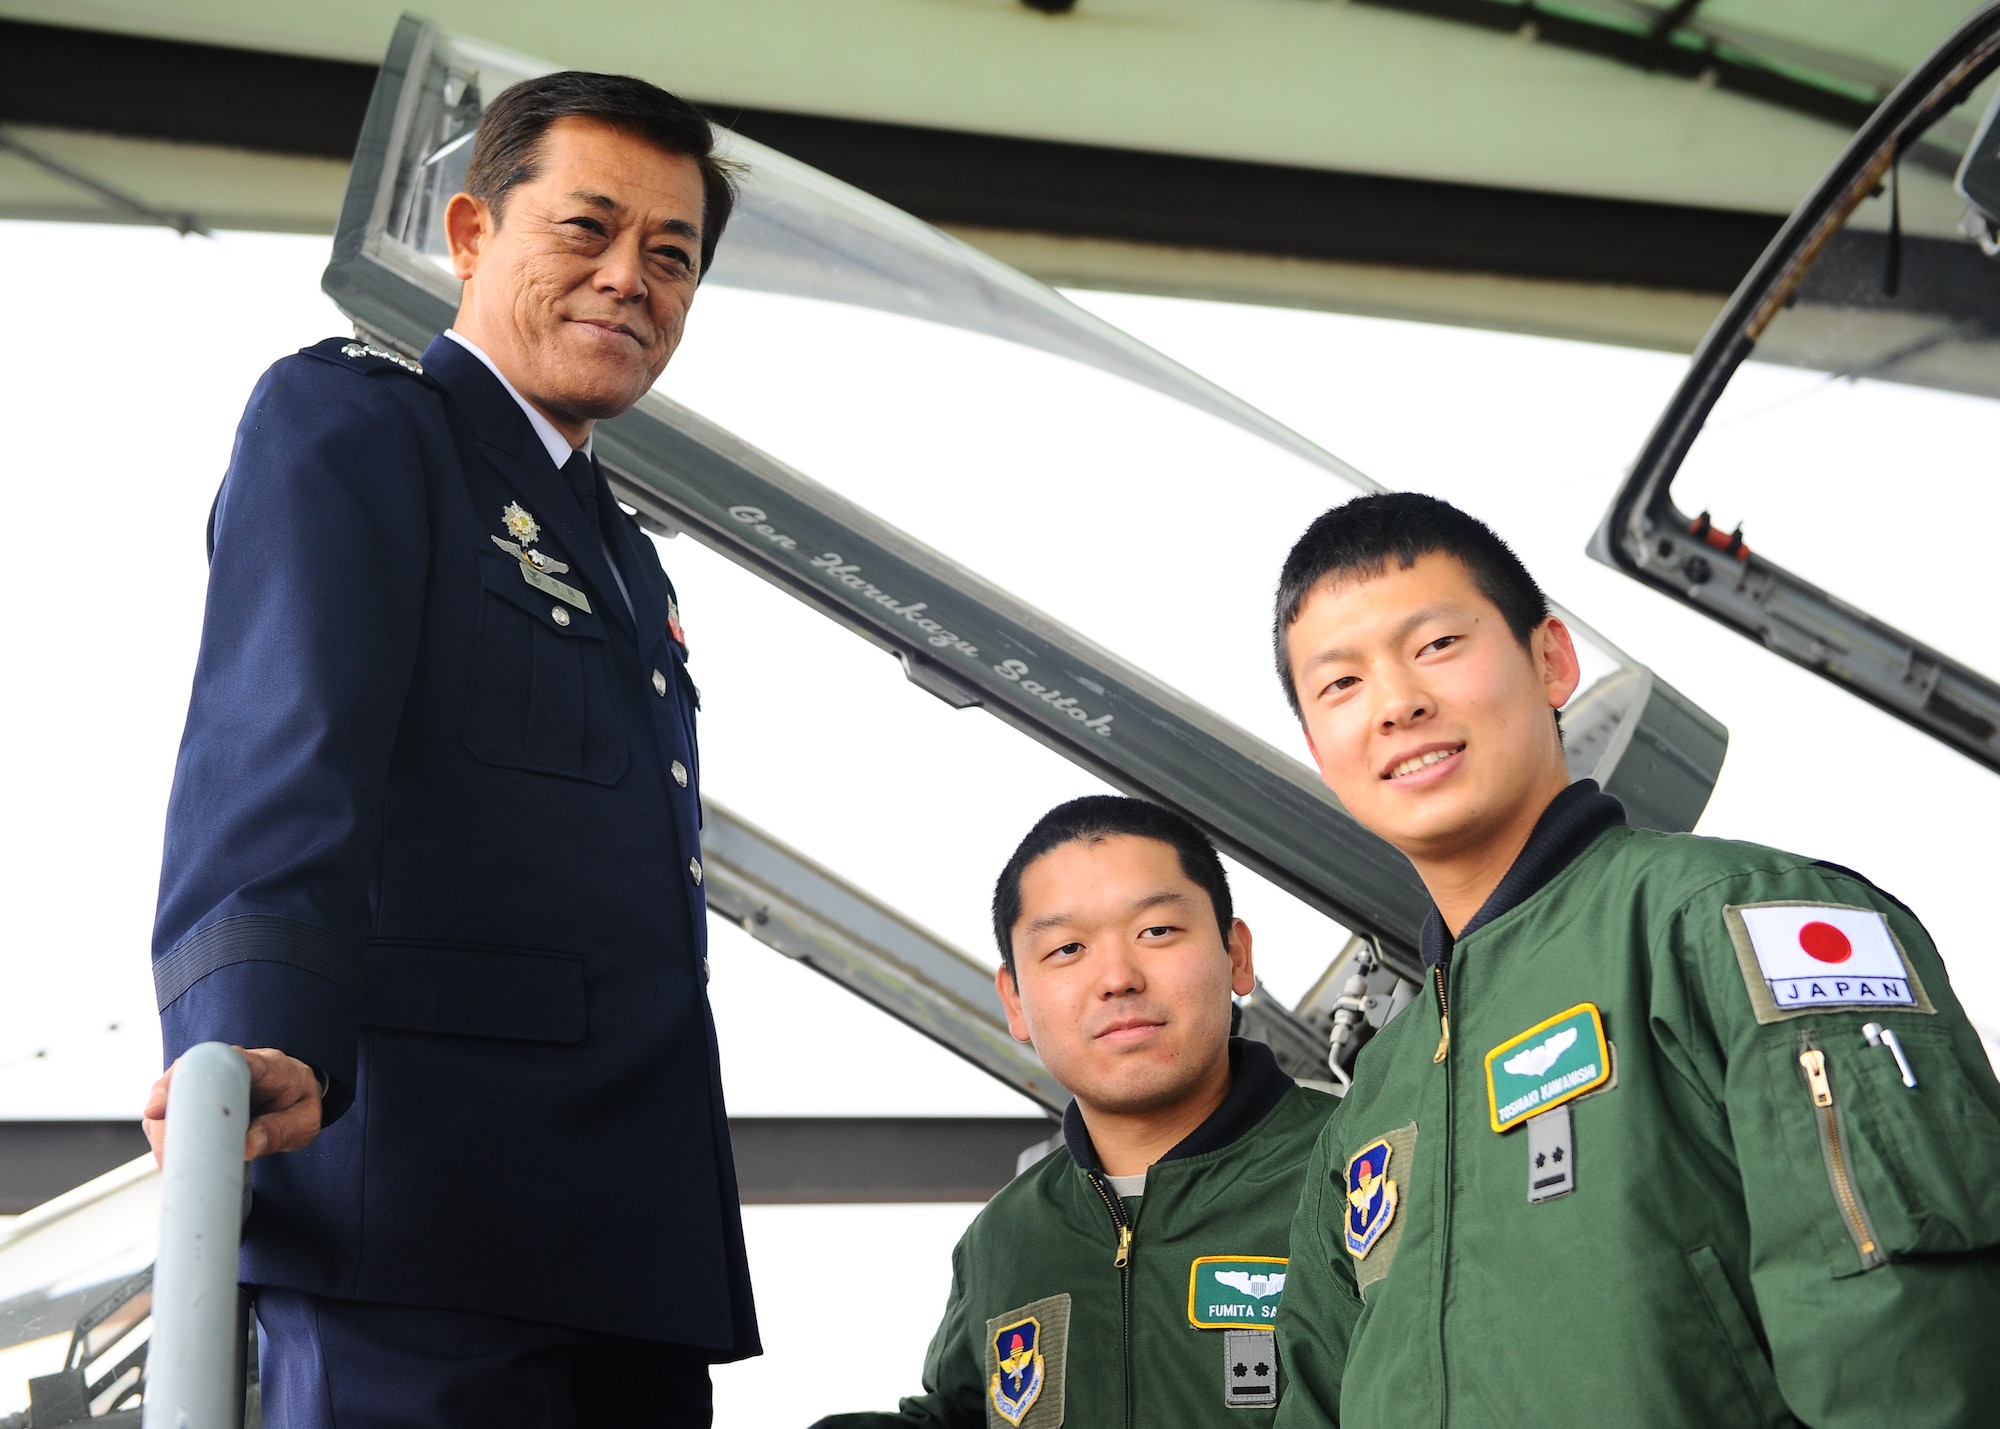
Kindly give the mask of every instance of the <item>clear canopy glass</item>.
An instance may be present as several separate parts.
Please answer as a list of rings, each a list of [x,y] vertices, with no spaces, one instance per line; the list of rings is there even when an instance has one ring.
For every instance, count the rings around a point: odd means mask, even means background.
[[[1922,142],[1920,130],[1901,137],[1901,162],[1885,167],[1790,289],[1769,305],[1751,360],[1738,367],[1672,482],[1673,505],[1729,533],[1741,525],[1745,544],[1783,567],[1979,671],[2000,672],[2000,635],[1983,607],[1936,598],[1933,582],[1908,577],[1925,569],[1975,570],[1987,564],[2000,509],[2000,484],[1990,479],[2000,447],[2000,259],[1983,249],[1939,154],[1959,152]],[[1968,132],[1991,85],[1965,91],[1927,125],[1933,134]]]
[[[1041,631],[1051,668],[1026,663],[1010,678],[1083,721],[1114,678],[1093,679],[1090,651],[1173,694],[1245,773],[1273,771],[1282,789],[1329,810],[1273,669],[1269,638],[1273,584],[1286,549],[1314,516],[1375,484],[1270,418],[1017,272],[880,201],[739,135],[724,134],[724,152],[742,171],[741,199],[654,400],[668,425],[697,425],[799,484],[857,506],[927,570],[1020,603],[1013,629]],[[983,916],[991,876],[1033,819],[1059,798],[1100,788],[1089,750],[1035,733],[1085,766],[1077,769],[993,723],[950,714],[898,679],[896,669],[739,567],[782,585],[797,582],[702,530],[662,548],[689,622],[696,674],[704,683],[706,787],[758,826],[989,961]],[[440,230],[444,205],[462,186],[478,115],[499,90],[548,67],[457,36],[406,29],[368,123],[390,146],[371,180],[360,163],[347,208],[371,205],[358,233],[344,214],[328,291],[350,243],[373,265],[377,313],[394,311],[405,343],[442,326],[458,301]],[[1566,713],[1574,773],[1605,775],[1633,742],[1654,686],[1649,673],[1575,622],[1586,681]],[[1297,962],[1278,982],[1300,992],[1345,940],[1330,920],[1243,869],[1246,905],[1265,909],[1267,970]],[[809,579],[866,584],[836,526],[806,558]],[[1703,800],[1720,762],[1720,732],[1710,720],[1707,758],[1654,761]],[[1146,731],[1158,754],[1182,736],[1169,719]],[[882,634],[821,601],[821,612],[883,644]],[[762,533],[766,513],[740,504],[728,514]],[[948,645],[952,631],[927,627],[929,647]],[[1407,883],[1408,869],[1397,859],[1380,876]],[[914,625],[932,617],[901,596]]]

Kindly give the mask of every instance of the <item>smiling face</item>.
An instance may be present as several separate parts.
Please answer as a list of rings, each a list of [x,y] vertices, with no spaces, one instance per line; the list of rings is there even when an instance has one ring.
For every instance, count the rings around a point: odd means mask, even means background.
[[[1170,844],[1133,834],[1061,844],[1028,865],[1021,875],[1021,913],[1011,933],[1015,973],[1000,970],[997,982],[1014,1037],[1032,1042],[1051,1074],[1076,1097],[1086,1114],[1141,1115],[1163,1112],[1187,1102],[1218,1103],[1227,1086],[1231,993],[1248,994],[1255,985],[1248,928],[1236,919],[1225,942],[1208,892],[1188,877]]]
[[[595,120],[567,116],[548,126],[538,149],[536,177],[507,190],[499,218],[484,201],[462,193],[451,199],[445,221],[454,272],[465,282],[454,327],[485,351],[515,387],[577,445],[596,420],[623,413],[651,387],[677,347],[696,288],[704,207],[702,176],[697,163]]]
[[[1480,592],[1460,560],[1434,552],[1401,569],[1393,560],[1375,577],[1330,576],[1308,595],[1286,637],[1286,649],[1310,747],[1324,781],[1358,822],[1402,851],[1434,887],[1432,868],[1457,862],[1498,862],[1502,874],[1549,802],[1569,783],[1552,714],[1577,688],[1579,667],[1568,631],[1555,616],[1535,627],[1525,650],[1494,603]]]

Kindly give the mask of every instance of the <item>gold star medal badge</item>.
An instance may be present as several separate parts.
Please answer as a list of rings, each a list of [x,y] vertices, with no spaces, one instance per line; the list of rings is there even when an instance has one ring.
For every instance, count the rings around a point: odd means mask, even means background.
[[[493,544],[520,560],[524,579],[529,585],[570,603],[585,613],[590,613],[592,607],[582,591],[553,578],[570,570],[568,564],[533,548],[541,533],[540,524],[519,502],[510,502],[503,510],[501,518],[504,529],[516,539],[510,540],[500,536],[491,537]]]

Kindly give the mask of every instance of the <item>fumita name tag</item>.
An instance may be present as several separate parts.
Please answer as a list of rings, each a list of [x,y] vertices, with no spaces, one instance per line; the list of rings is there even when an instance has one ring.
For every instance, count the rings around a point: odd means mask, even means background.
[[[1484,1058],[1491,1128],[1499,1133],[1604,1085],[1611,1078],[1611,1060],[1600,1011],[1594,1003],[1581,1003],[1540,1023],[1489,1051]]]
[[[1275,1318],[1287,1275],[1287,1259],[1257,1256],[1208,1256],[1194,1259],[1190,1270],[1188,1320],[1197,1329],[1235,1329],[1269,1322]]]
[[[524,579],[530,586],[566,601],[585,613],[591,613],[591,607],[585,593],[549,575],[535,569],[524,562],[521,566]]]

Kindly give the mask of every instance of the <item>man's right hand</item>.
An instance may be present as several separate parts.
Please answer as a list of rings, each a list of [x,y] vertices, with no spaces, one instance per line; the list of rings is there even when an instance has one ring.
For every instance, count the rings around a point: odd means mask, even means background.
[[[275,1049],[239,1049],[251,1072],[250,1101],[252,1116],[245,1143],[245,1161],[269,1154],[301,1149],[311,1143],[321,1130],[322,1110],[318,1076],[310,1066]],[[142,1113],[142,1124],[157,1164],[163,1167],[168,1095],[174,1068],[170,1067],[154,1084]]]

